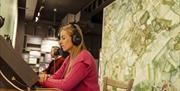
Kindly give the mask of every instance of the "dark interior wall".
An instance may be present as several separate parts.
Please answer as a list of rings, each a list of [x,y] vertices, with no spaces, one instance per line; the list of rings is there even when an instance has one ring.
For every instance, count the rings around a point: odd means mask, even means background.
[[[17,31],[16,38],[15,49],[17,52],[17,53],[21,54],[23,49],[24,37],[25,25],[23,20],[19,20],[18,22]]]
[[[99,53],[101,46],[101,35],[89,34],[85,34],[84,37],[85,44],[87,48],[92,54],[96,59],[99,59]]]
[[[15,49],[17,52],[17,53],[21,54],[23,49],[24,37],[25,27],[25,23],[24,25],[25,21],[25,10],[23,9],[18,9],[18,14],[19,12],[18,17],[17,30],[16,34],[16,38]]]
[[[91,23],[87,25],[87,26],[82,28],[82,30],[84,34],[84,40],[87,48],[92,54],[96,59],[99,59],[99,54],[101,47],[102,33],[102,24],[92,23],[91,21]]]
[[[48,34],[49,24],[41,23],[35,24],[37,23],[32,22],[28,22],[27,24],[26,22],[25,30],[25,34],[30,35],[38,36],[43,38],[48,36]]]
[[[104,12],[101,12],[97,14],[95,15],[97,16],[91,16],[90,12],[82,11],[81,14],[80,21],[79,21],[81,25],[82,23],[82,29],[84,33],[84,38],[87,49],[89,50],[96,59],[99,59],[99,55],[101,47],[102,33],[102,19],[100,18],[104,17],[101,15],[103,15],[102,13]]]

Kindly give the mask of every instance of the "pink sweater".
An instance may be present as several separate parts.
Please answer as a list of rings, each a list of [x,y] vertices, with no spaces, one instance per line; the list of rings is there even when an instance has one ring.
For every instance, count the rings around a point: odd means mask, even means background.
[[[42,83],[43,86],[53,88],[59,88],[65,91],[100,91],[98,83],[98,78],[96,66],[95,61],[92,55],[86,50],[82,50],[78,56],[74,59],[75,63],[73,64],[70,72],[64,77],[64,72],[69,61],[70,57],[68,56],[65,60],[62,66],[55,74],[48,78],[47,79],[44,83]]]

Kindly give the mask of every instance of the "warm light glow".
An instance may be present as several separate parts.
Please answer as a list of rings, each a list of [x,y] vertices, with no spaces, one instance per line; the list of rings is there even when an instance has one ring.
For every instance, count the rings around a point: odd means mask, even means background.
[[[59,46],[59,44],[57,40],[54,40],[46,39],[42,41],[41,49],[42,50],[40,51],[45,53],[46,52],[50,52],[53,45],[54,46]]]
[[[29,57],[29,64],[37,64],[37,58],[33,57]]]
[[[35,22],[36,22],[40,19],[38,17],[35,17]]]
[[[40,12],[38,12],[38,18],[40,16]]]
[[[42,40],[42,38],[37,36],[35,36],[27,35],[27,43],[33,44],[37,44],[37,45],[41,44]]]
[[[30,56],[37,57],[37,58],[41,56],[41,53],[38,51],[30,51],[29,55],[30,53]]]

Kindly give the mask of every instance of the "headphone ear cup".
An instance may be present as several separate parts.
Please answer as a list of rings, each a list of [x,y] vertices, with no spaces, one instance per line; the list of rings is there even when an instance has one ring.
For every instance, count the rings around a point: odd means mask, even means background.
[[[72,39],[72,43],[77,46],[81,43],[82,39],[79,33],[80,32],[75,31],[74,33],[73,31]]]

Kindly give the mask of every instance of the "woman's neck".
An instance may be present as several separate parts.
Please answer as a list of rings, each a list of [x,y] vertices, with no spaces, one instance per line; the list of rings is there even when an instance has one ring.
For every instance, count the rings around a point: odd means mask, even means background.
[[[74,58],[72,54],[70,54],[70,60],[73,60]]]

